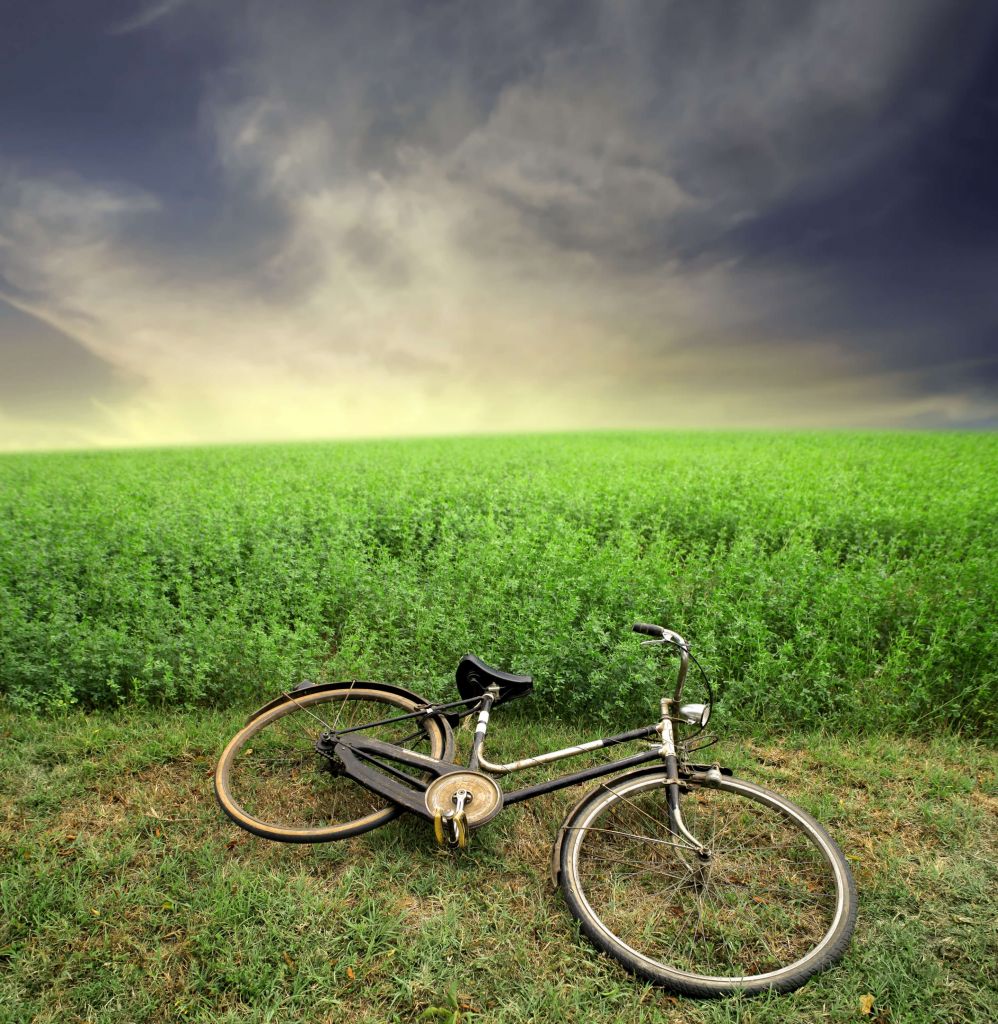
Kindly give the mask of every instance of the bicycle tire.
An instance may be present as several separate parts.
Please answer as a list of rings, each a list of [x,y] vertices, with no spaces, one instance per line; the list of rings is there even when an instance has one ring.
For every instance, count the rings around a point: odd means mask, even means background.
[[[629,773],[601,786],[575,809],[565,824],[560,861],[562,887],[570,910],[592,943],[638,975],[682,995],[702,998],[770,990],[790,992],[842,957],[856,920],[856,890],[849,867],[837,844],[811,815],[775,793],[750,783],[726,777],[717,786],[685,780],[680,805],[687,828],[713,851],[707,871],[667,828],[665,771],[656,768]]]
[[[423,702],[371,684],[296,694],[253,719],[229,741],[217,764],[214,777],[215,795],[223,811],[239,826],[260,837],[282,842],[303,843],[345,839],[378,827],[398,817],[404,810],[336,770],[335,764],[317,753],[313,744],[326,727],[344,728],[391,717],[394,709],[408,714]],[[418,720],[413,719],[364,731],[364,735],[403,745],[441,760],[453,759],[453,735],[449,724],[441,715]]]

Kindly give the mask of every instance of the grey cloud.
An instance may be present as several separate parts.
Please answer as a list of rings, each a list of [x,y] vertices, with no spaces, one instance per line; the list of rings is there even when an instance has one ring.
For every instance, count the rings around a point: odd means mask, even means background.
[[[190,4],[193,0],[158,0],[158,2],[138,7],[135,13],[114,23],[108,30],[112,35],[122,35],[148,28],[173,14],[180,9]]]
[[[509,212],[549,243],[627,267],[702,255],[729,229],[765,213],[785,196],[843,177],[907,136],[934,109],[931,97],[945,91],[973,59],[936,66],[925,59],[933,41],[962,15],[963,5],[916,0],[806,4],[797,1],[734,7],[728,3],[587,5],[482,4],[287,6],[252,4],[238,40],[246,55],[215,96],[227,110],[246,97],[266,97],[271,106],[264,116],[276,141],[308,119],[328,130],[325,149],[299,169],[295,184],[304,191],[373,171],[395,181],[411,175],[413,151],[448,179],[507,202]]]
[[[359,221],[345,232],[342,241],[343,247],[359,267],[373,274],[386,286],[390,288],[403,287],[411,278],[411,269],[405,256],[393,245],[390,232],[378,228],[363,221]]]
[[[745,139],[757,126],[710,125],[707,110],[690,83],[683,91],[633,75],[627,52],[580,52],[576,60],[544,62],[535,36],[528,56],[493,62],[492,89],[475,88],[478,53],[434,53],[435,34],[425,32],[412,39],[399,27],[386,44],[377,36],[383,25],[357,27],[352,20],[341,33],[353,52],[317,33],[322,44],[292,37],[292,54],[285,55],[286,41],[263,53],[261,81],[241,82],[244,89],[278,97],[264,119],[276,149],[292,150],[295,141],[287,134],[309,117],[329,133],[327,143],[298,170],[294,187],[304,193],[373,171],[392,180],[405,180],[411,171],[413,151],[436,164],[432,172],[464,187],[471,198],[477,193],[502,201],[525,229],[557,247],[590,253],[602,263],[638,269],[701,250],[734,222],[754,214],[787,172],[778,147],[764,138]],[[309,249],[296,254],[297,271],[277,280],[276,285],[308,286]],[[860,111],[825,143],[846,150]],[[676,113],[671,119],[647,109],[659,89]],[[272,211],[267,237],[272,248],[279,248],[281,236]],[[793,141],[802,133],[800,116],[783,133]],[[793,183],[815,168],[805,162],[789,177]],[[801,110],[819,120],[828,112],[801,103]],[[725,92],[712,87],[714,106],[725,107]],[[509,55],[500,32],[495,49]],[[399,60],[407,42],[417,50]],[[266,194],[257,201],[260,210],[268,210]],[[756,51],[768,35],[762,24]],[[488,26],[474,38],[491,36]]]
[[[48,418],[54,415],[67,419],[94,414],[94,402],[110,403],[127,397],[135,392],[139,382],[122,373],[87,349],[70,336],[0,298],[0,412],[28,418]]]
[[[118,185],[45,188],[14,197],[0,227],[19,243],[6,249],[11,278],[47,308],[94,321],[90,335],[133,366],[148,354],[172,383],[199,362],[209,383],[235,372],[250,386],[274,373],[286,387],[394,378],[425,390],[495,374],[512,391],[544,386],[557,391],[571,410],[587,387],[619,421],[635,373],[643,374],[650,402],[671,390],[675,364],[725,386],[806,391],[810,383],[875,375],[891,396],[932,397],[927,376],[891,377],[885,371],[911,350],[920,369],[947,362],[940,345],[951,307],[923,296],[918,317],[904,311],[927,266],[903,261],[898,285],[881,274],[895,256],[875,243],[890,215],[867,205],[864,232],[844,196],[889,189],[905,153],[949,110],[990,39],[973,5],[929,0],[640,4],[224,2],[146,21],[151,32],[197,22],[224,40],[224,60],[206,80],[200,127],[213,152],[216,193],[154,198]],[[955,239],[953,293],[975,307],[941,406],[906,407],[897,416],[950,416],[986,342],[992,308],[980,302],[981,285]],[[970,418],[989,400],[975,391]],[[824,396],[829,421],[835,414],[835,396]],[[841,242],[842,224],[862,241]]]
[[[560,243],[585,248],[604,261],[639,253],[645,259],[669,260],[711,245],[723,231],[763,213],[798,188],[813,189],[849,173],[890,146],[924,115],[923,103],[910,110],[899,99],[927,41],[947,18],[937,3],[795,5],[659,5],[653,13],[625,8],[611,45],[551,53],[542,73],[508,84],[481,128],[462,147],[456,158],[463,174],[492,186],[520,208],[535,212],[537,225]],[[931,69],[929,77],[954,78],[960,68]]]
[[[706,260],[728,231],[767,212],[789,193],[843,176],[903,135],[927,108],[921,100],[908,110],[900,99],[929,42],[960,6],[926,2],[804,4],[796,1],[737,7],[724,3],[625,5],[437,4],[244,5],[230,32],[242,57],[216,79],[211,102],[231,171],[256,184],[260,206],[273,202],[275,163],[286,190],[306,194],[372,174],[403,184],[417,171],[463,188],[470,240],[495,201],[545,245],[584,253],[623,274],[678,260]],[[292,284],[308,284],[309,246],[298,251]],[[254,158],[254,139],[267,138],[269,156]],[[945,80],[958,72],[947,64],[927,77]],[[301,153],[302,127],[308,128],[308,152]]]

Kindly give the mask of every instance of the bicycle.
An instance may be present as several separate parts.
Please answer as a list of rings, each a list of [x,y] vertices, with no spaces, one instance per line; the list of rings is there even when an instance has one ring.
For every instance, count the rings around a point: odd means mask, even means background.
[[[570,810],[557,833],[552,856],[553,875],[587,938],[633,973],[687,996],[712,997],[734,992],[791,991],[842,957],[856,919],[856,892],[849,866],[837,844],[811,815],[775,793],[735,778],[729,768],[690,761],[709,719],[713,695],[706,674],[693,657],[707,688],[707,703],[680,703],[692,653],[680,635],[661,626],[639,623],[632,629],[681,659],[672,697],[662,697],[657,722],[615,735],[499,765],[486,759],[484,745],[492,709],[531,692],[533,678],[500,671],[467,654],[457,666],[458,700],[435,704],[400,686],[365,682],[302,684],[259,709],[225,747],[215,771],[215,792],[222,809],[234,822],[255,835],[282,842],[318,842],[348,838],[378,828],[407,811],[432,823],[438,844],[465,849],[470,832],[490,822],[503,808],[561,788],[604,778]],[[533,766],[653,737],[639,753],[506,793],[495,779]],[[478,716],[468,765],[455,763],[453,726],[470,715]]]

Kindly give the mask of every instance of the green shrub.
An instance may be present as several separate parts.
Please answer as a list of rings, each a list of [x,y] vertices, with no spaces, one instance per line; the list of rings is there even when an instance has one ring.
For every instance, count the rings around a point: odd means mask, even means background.
[[[910,730],[934,723],[993,735],[998,724],[998,675],[995,637],[998,444],[992,435],[607,434],[22,455],[0,458],[0,690],[16,708],[107,707],[127,702],[197,706],[265,698],[304,677],[400,680],[435,698],[452,692],[454,664],[468,649],[501,666],[535,674],[535,712],[616,722],[647,718],[661,687],[661,666],[628,631],[636,618],[666,623],[686,635],[716,681],[722,711],[734,721]]]

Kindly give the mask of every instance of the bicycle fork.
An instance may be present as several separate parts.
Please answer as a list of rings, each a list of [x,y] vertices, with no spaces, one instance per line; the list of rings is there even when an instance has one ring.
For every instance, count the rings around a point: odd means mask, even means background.
[[[712,859],[712,852],[691,833],[684,822],[680,806],[680,786],[678,756],[676,751],[672,712],[674,701],[669,698],[662,698],[661,703],[662,718],[658,728],[662,741],[660,752],[664,758],[666,766],[666,793],[669,830],[684,847],[690,848],[692,856],[687,860],[682,858],[690,870],[694,886],[706,885]]]

